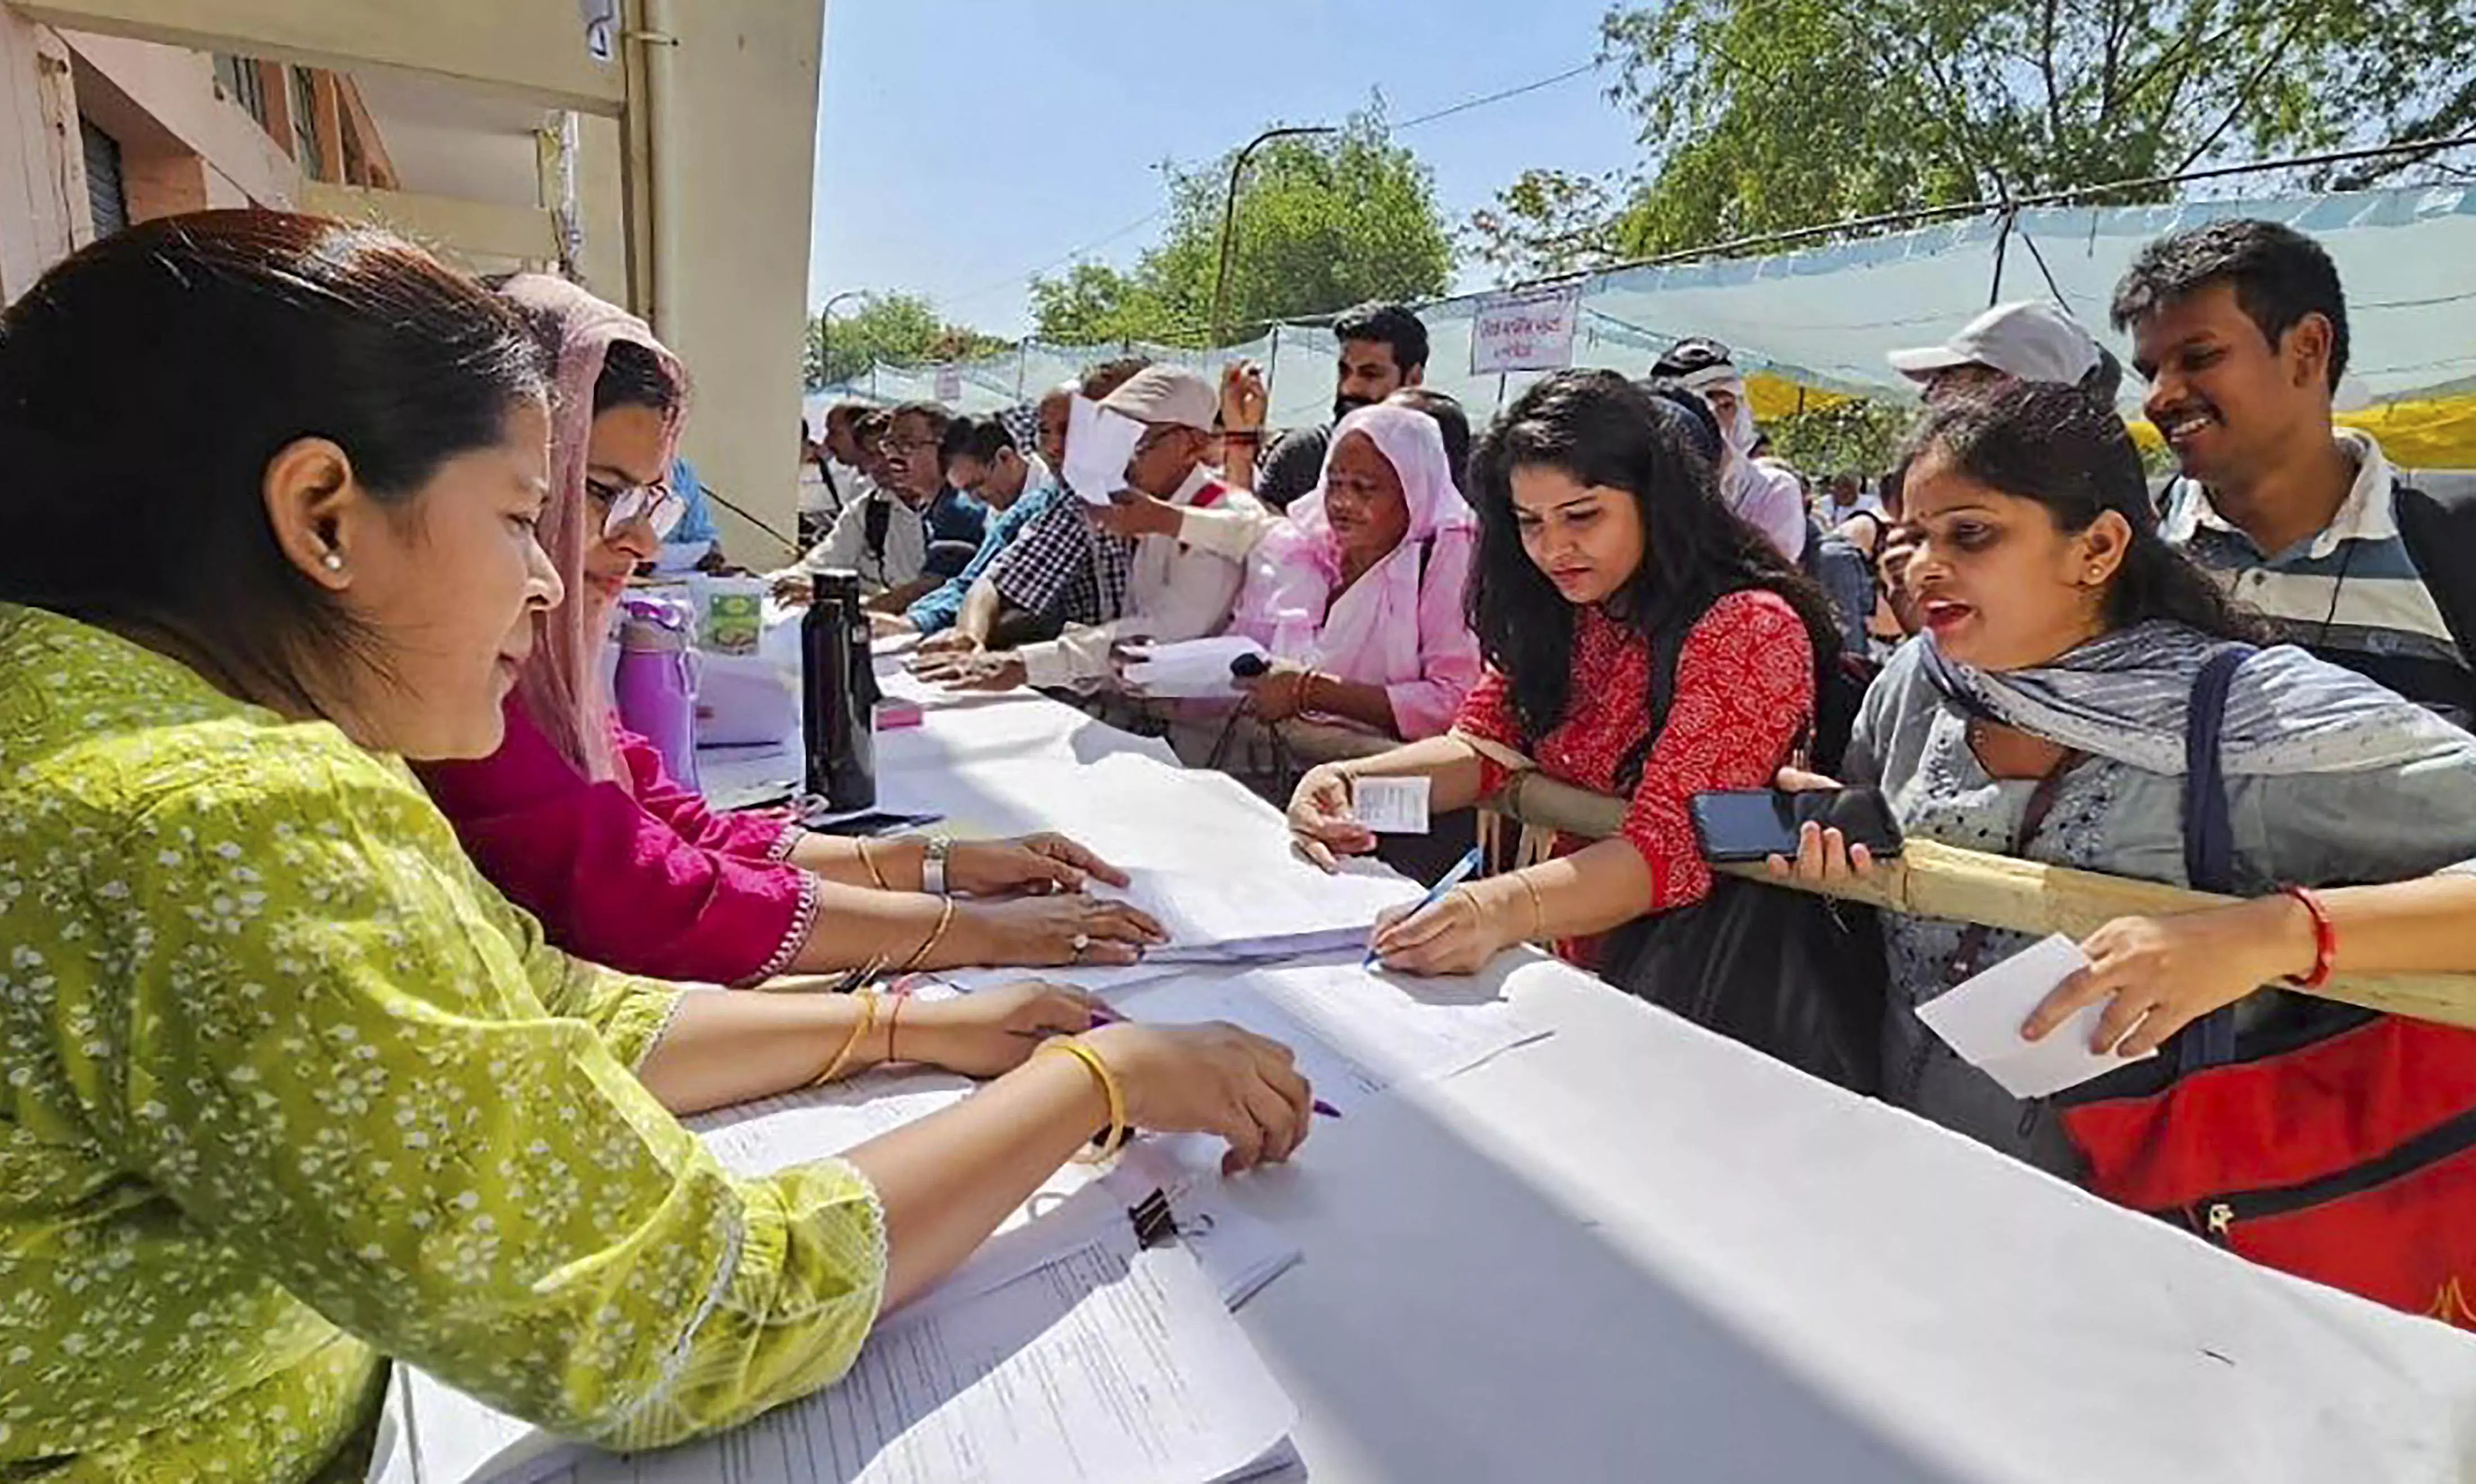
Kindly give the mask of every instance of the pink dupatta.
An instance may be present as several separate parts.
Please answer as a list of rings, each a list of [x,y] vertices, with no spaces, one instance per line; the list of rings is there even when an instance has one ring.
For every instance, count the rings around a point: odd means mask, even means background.
[[[1401,542],[1340,594],[1342,556],[1325,514],[1324,483],[1292,505],[1283,520],[1258,548],[1232,626],[1279,655],[1344,680],[1386,687],[1405,739],[1441,733],[1480,673],[1479,651],[1461,611],[1475,532],[1475,519],[1452,480],[1441,435],[1432,419],[1413,408],[1381,404],[1354,411],[1335,428],[1330,449],[1353,432],[1372,439],[1403,486],[1409,525]]]
[[[611,703],[604,685],[600,658],[605,639],[582,596],[584,555],[596,537],[584,483],[596,387],[609,346],[624,339],[653,353],[681,393],[665,429],[664,468],[672,462],[686,413],[689,381],[684,367],[638,318],[563,280],[539,273],[508,279],[500,290],[556,348],[551,465],[552,492],[540,531],[540,541],[566,586],[567,599],[559,607],[536,618],[535,647],[517,686],[523,705],[555,749],[596,781],[620,776],[612,747]]]

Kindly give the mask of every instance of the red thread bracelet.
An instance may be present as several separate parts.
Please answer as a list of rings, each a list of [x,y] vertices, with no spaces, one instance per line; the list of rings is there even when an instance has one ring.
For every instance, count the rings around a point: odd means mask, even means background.
[[[2282,889],[2284,894],[2303,905],[2312,919],[2315,947],[2315,962],[2310,974],[2302,977],[2289,977],[2288,983],[2308,991],[2320,989],[2328,983],[2333,975],[2338,950],[2337,930],[2326,906],[2316,893],[2301,885],[2289,885]]]

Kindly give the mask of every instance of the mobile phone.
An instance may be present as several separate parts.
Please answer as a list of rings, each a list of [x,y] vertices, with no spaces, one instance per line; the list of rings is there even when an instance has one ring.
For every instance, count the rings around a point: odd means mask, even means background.
[[[1811,822],[1841,829],[1850,848],[1863,844],[1877,858],[1896,857],[1902,850],[1901,832],[1879,790],[1865,787],[1797,792],[1771,790],[1726,791],[1698,794],[1691,800],[1691,812],[1705,859],[1717,864],[1760,861],[1773,854],[1795,858],[1801,826]]]
[[[816,812],[803,820],[804,827],[816,833],[849,837],[873,837],[905,832],[940,821],[943,816],[935,813],[907,813],[874,810],[838,818]]]

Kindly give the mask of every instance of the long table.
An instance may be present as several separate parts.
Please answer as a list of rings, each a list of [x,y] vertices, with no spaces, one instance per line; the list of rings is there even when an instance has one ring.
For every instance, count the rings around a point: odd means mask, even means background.
[[[1317,1130],[1295,1164],[1233,1181],[1235,1200],[1298,1239],[1306,1260],[1242,1309],[1240,1319],[1302,1409],[1296,1444],[1317,1484],[1416,1480],[2074,1481],[2386,1481],[2476,1478],[2476,1338],[2253,1266],[1898,1110],[1824,1085],[1640,1002],[1545,955],[1508,952],[1481,978],[1555,1033],[1447,1082],[1401,1089]],[[972,829],[1105,827],[1108,800],[1055,787],[1061,762],[1160,748],[1029,693],[930,711],[924,726],[879,738],[881,792],[890,802],[936,807]],[[708,757],[708,788],[785,774],[788,753]],[[1226,840],[1196,839],[1194,865],[1226,858]],[[1267,842],[1283,829],[1276,810],[1253,806]],[[1198,774],[1195,788],[1226,793],[1228,780]]]

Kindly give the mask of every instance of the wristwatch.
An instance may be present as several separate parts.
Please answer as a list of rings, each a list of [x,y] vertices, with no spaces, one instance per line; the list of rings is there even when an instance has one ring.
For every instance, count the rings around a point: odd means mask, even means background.
[[[953,843],[950,837],[932,835],[926,836],[923,862],[923,888],[927,893],[943,896],[949,894],[947,879],[947,861]]]

